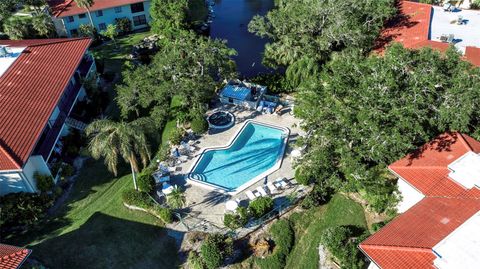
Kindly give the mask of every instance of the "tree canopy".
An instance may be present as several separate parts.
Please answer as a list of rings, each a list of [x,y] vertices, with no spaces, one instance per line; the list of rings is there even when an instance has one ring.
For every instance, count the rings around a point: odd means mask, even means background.
[[[331,51],[339,51],[350,46],[362,50],[370,48],[379,31],[383,26],[384,21],[395,13],[394,0],[368,0],[364,1],[350,0],[337,1],[331,0],[301,0],[297,1],[277,0],[275,9],[271,11],[265,16],[255,16],[249,25],[249,30],[261,37],[268,37],[271,41],[265,48],[264,62],[268,65],[273,67],[290,65],[296,61],[306,57],[321,61],[328,59]]]
[[[123,74],[123,84],[117,88],[117,100],[123,116],[126,117],[133,112],[138,116],[140,112],[146,110],[147,114],[155,118],[164,118],[168,113],[171,98],[175,95],[185,101],[185,106],[192,108],[198,104],[205,103],[213,94],[219,80],[232,77],[236,68],[230,57],[235,51],[227,47],[225,42],[198,36],[190,32],[185,32],[174,40],[166,39],[159,43],[160,50],[154,57],[151,64],[142,66],[127,70]]]
[[[415,51],[405,49],[400,45],[393,45],[383,57],[377,56],[366,57],[353,53],[341,53],[334,55],[317,78],[304,84],[300,91],[295,113],[304,120],[303,125],[310,135],[305,141],[309,150],[299,168],[298,173],[312,180],[316,179],[323,182],[328,174],[335,175],[335,180],[328,180],[341,186],[364,192],[382,210],[386,205],[379,201],[386,199],[393,189],[393,184],[386,179],[388,174],[383,168],[388,164],[402,157],[407,153],[444,131],[455,130],[480,135],[479,124],[480,114],[476,108],[480,105],[480,70],[461,60],[460,55],[452,48],[444,55],[430,49]]]

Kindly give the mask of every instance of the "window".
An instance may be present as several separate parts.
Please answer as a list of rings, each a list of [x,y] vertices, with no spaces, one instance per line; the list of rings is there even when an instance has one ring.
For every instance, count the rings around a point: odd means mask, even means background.
[[[116,13],[121,13],[122,11],[122,7],[116,7],[114,8],[115,12]]]
[[[68,16],[67,19],[68,22],[74,22],[74,17],[72,16]]]
[[[146,25],[147,24],[146,20],[146,16],[144,15],[140,15],[138,16],[134,16],[133,18],[133,22],[134,26]]]
[[[138,3],[132,4],[129,6],[131,7],[131,11],[132,13],[136,13],[144,11],[144,7],[143,2]]]
[[[72,29],[71,28],[70,33],[72,37],[77,37],[78,35],[78,30],[76,29]]]
[[[98,10],[95,12],[96,16],[96,17],[100,17],[103,16],[103,11],[102,10]]]
[[[82,19],[86,17],[86,15],[84,12],[83,14],[79,14],[79,18]]]
[[[99,25],[99,29],[103,31],[104,30],[106,30],[106,24],[104,23],[100,23]]]

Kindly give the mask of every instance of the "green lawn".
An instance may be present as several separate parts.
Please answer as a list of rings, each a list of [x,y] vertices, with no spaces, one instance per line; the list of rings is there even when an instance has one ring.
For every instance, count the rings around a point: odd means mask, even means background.
[[[127,175],[115,179],[105,168],[101,161],[89,160],[76,183],[67,203],[59,211],[58,216],[51,218],[40,230],[32,231],[20,238],[12,239],[12,243],[19,245],[27,244],[33,251],[32,256],[41,261],[49,268],[171,268],[177,266],[177,250],[173,239],[167,235],[162,222],[146,213],[129,211],[122,205],[121,196],[122,191],[132,187],[131,175]]]
[[[297,213],[289,218],[294,223],[295,231],[295,245],[287,259],[287,264],[285,268],[318,268],[318,264],[319,256],[318,257],[319,236],[325,228],[340,225],[354,225],[367,229],[364,213],[362,206],[350,199],[337,193],[327,205],[307,211],[303,213]]]
[[[92,53],[97,60],[103,60],[105,65],[105,71],[115,72],[117,73],[121,72],[124,62],[128,59],[128,55],[132,52],[133,45],[139,44],[141,40],[153,33],[148,31],[146,32],[136,33],[121,37],[116,40],[116,45],[112,42],[106,43],[92,49]]]

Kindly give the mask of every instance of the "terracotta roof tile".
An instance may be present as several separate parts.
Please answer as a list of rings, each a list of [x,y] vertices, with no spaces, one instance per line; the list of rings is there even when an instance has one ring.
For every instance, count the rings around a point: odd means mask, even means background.
[[[0,45],[6,45],[22,47],[27,47],[10,67],[0,78],[0,102],[2,106],[0,113],[0,159],[0,170],[9,170],[21,168],[33,150],[49,118],[90,44],[91,40],[86,38],[78,38],[76,39],[32,40],[14,41],[8,41],[0,40]]]
[[[73,0],[50,0],[46,2],[49,4],[49,5],[53,15],[56,17],[64,17],[69,16],[86,13],[86,10],[77,6],[76,2]],[[147,0],[95,0],[93,4],[90,8],[90,11],[100,10],[120,6],[136,3],[143,2]]]
[[[0,244],[0,269],[13,269],[20,268],[20,267],[30,254],[31,250],[4,244]]]
[[[480,210],[480,200],[476,199],[426,197],[407,211],[393,220],[379,231],[368,238],[360,244],[360,248],[378,265],[382,268],[386,269],[407,268],[433,268],[433,260],[436,258],[431,249],[468,219]]]
[[[480,143],[469,136],[461,133],[451,132],[453,133],[444,133],[423,146],[416,151],[395,162],[389,166],[389,169],[416,188],[426,196],[457,197],[473,197],[480,198],[480,191],[476,188],[466,189],[448,177],[450,171],[448,165],[469,151],[480,153]]]
[[[397,6],[398,14],[386,24],[375,44],[374,49],[378,54],[383,54],[387,46],[393,42],[401,43],[405,48],[414,49],[419,49],[424,47],[428,47],[439,50],[443,52],[447,50],[450,44],[429,39],[432,11],[432,5],[402,0],[399,0]],[[480,48],[472,47],[466,47],[466,51],[463,58],[473,64],[473,65],[480,66]]]

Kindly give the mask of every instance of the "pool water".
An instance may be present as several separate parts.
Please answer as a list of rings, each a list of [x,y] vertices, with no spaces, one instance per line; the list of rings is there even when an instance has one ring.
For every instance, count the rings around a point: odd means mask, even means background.
[[[264,175],[269,169],[274,168],[283,156],[288,130],[250,122],[248,122],[240,131],[231,145],[226,148],[206,150],[201,156],[192,170],[189,178],[205,182],[230,191],[235,191],[237,188],[250,181]]]

